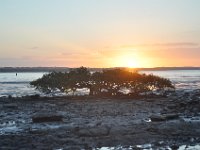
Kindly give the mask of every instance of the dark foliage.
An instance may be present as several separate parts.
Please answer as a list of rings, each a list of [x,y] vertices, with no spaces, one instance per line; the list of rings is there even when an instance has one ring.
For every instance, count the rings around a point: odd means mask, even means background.
[[[70,90],[74,93],[77,89],[88,88],[90,91],[89,95],[121,95],[125,94],[122,90],[128,90],[127,95],[132,95],[147,94],[152,93],[155,91],[159,91],[163,94],[166,90],[175,89],[170,80],[150,74],[151,75],[142,74],[135,72],[130,72],[124,69],[119,69],[105,70],[101,72],[97,72],[91,73],[88,69],[84,67],[79,67],[81,68],[73,69],[66,73],[57,72],[53,72],[45,75],[41,78],[31,82],[30,84],[35,87],[39,90],[46,93],[50,93],[57,90],[68,93]]]

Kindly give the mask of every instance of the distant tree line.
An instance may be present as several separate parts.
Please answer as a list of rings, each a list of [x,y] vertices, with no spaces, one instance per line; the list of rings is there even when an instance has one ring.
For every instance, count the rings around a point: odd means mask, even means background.
[[[174,87],[169,79],[164,78],[150,74],[149,75],[145,74],[141,74],[137,72],[131,72],[127,70],[123,69],[119,69],[105,70],[98,72],[91,73],[88,69],[84,67],[79,68],[70,70],[69,72],[53,72],[46,74],[41,78],[31,82],[30,85],[34,86],[39,90],[46,93],[50,93],[58,90],[62,92],[75,92],[79,89],[85,88],[89,89],[89,95],[105,95],[109,96],[116,95],[138,95],[142,94],[152,93],[157,90],[161,91],[163,94],[167,90],[174,89]],[[123,89],[130,91],[127,93],[123,93]]]

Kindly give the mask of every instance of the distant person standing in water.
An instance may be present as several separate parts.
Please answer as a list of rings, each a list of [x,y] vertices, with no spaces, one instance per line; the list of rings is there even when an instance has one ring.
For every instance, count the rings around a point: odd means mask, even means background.
[[[16,75],[17,77],[17,72]]]

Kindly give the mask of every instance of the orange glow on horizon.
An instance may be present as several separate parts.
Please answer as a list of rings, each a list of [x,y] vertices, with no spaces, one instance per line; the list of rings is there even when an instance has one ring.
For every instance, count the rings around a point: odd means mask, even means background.
[[[116,51],[107,52],[109,56],[110,59],[107,60],[106,63],[107,61],[107,66],[110,67],[123,67],[134,68],[138,68],[147,67],[146,62],[147,60],[144,56],[139,53],[138,54],[139,50],[140,49],[135,50],[137,49],[128,47],[126,48],[117,49]]]
[[[117,47],[113,47],[105,48],[100,51],[92,52],[88,51],[84,53],[64,53],[55,55],[50,57],[51,61],[47,61],[49,62],[47,63],[52,62],[52,64],[58,64],[58,66],[77,67],[83,66],[87,67],[98,68],[122,67],[133,68],[146,68],[161,67],[165,67],[170,66],[174,67],[174,63],[178,64],[177,60],[173,59],[172,58],[171,53],[169,54],[164,50],[162,50],[162,51],[157,48],[147,47],[137,47],[131,46],[123,47],[115,46]],[[184,64],[184,59],[181,63]],[[176,57],[176,54],[172,55]],[[178,60],[180,64],[180,59]]]
[[[115,60],[116,65],[120,67],[126,67],[133,68],[137,68],[141,67],[140,62],[140,60],[132,55],[129,56],[127,53],[126,55],[120,56]]]

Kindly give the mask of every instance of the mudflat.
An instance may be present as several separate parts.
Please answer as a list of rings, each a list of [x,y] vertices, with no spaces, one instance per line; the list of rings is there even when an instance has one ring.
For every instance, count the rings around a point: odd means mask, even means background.
[[[195,145],[200,143],[200,104],[199,91],[187,93],[185,92],[173,94],[167,97],[131,98],[120,97],[116,98],[102,98],[82,96],[83,97],[74,97],[40,98],[36,97],[12,98],[0,98],[0,149],[97,149],[103,147],[117,147],[121,146],[125,148],[134,149],[153,148],[166,148],[177,149],[182,145]]]

